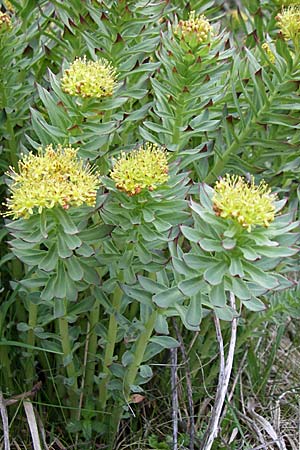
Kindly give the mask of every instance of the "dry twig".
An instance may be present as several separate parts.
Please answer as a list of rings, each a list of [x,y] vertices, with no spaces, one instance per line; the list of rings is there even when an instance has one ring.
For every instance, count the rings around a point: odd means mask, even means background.
[[[237,317],[233,318],[231,326],[231,335],[227,357],[226,362],[225,361],[224,344],[221,329],[220,322],[216,315],[214,317],[217,339],[219,347],[220,359],[220,366],[219,377],[215,401],[207,429],[200,447],[200,450],[210,450],[217,435],[220,423],[220,418],[228,388],[233,363],[236,340],[237,324]],[[230,293],[230,299],[231,307],[235,310],[235,298],[233,293]]]

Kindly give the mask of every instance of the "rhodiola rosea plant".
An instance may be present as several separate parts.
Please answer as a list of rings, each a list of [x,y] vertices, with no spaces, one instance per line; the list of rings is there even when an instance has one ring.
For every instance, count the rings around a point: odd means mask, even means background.
[[[297,83],[299,60],[298,6],[283,8],[275,2],[246,4],[229,22],[220,2],[195,1],[173,5],[168,2],[80,1],[62,2],[3,2],[0,20],[0,50],[5,66],[1,70],[3,119],[0,125],[2,135],[3,171],[9,187],[3,207],[9,248],[3,257],[5,297],[2,308],[2,339],[8,342],[0,348],[6,397],[31,390],[40,379],[43,384],[38,398],[43,412],[49,399],[60,406],[71,442],[74,437],[78,448],[99,443],[113,449],[121,420],[133,417],[135,404],[146,398],[155,359],[182,344],[172,327],[179,322],[184,340],[189,343],[201,329],[203,321],[214,323],[220,356],[219,380],[206,429],[196,430],[191,417],[188,447],[210,449],[216,437],[234,358],[237,325],[247,311],[263,315],[270,293],[290,289],[295,283],[290,274],[296,269],[297,234],[298,120]],[[221,321],[231,324],[228,358],[225,362]],[[10,98],[23,106],[14,111]],[[21,365],[24,376],[20,382],[17,372]],[[21,392],[13,389],[17,378]],[[27,83],[11,82],[19,77]]]

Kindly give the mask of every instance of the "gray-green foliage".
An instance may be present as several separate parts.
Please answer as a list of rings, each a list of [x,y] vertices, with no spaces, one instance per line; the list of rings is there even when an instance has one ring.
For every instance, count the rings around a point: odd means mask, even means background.
[[[206,0],[186,2],[144,1],[15,1],[11,13],[12,29],[0,37],[0,143],[3,197],[5,174],[11,164],[16,167],[20,154],[53,143],[78,147],[80,157],[91,160],[98,166],[103,176],[95,208],[83,208],[64,211],[59,208],[8,223],[9,250],[4,242],[1,247],[3,301],[0,307],[1,339],[12,343],[1,346],[2,384],[9,396],[31,388],[40,373],[51,374],[44,382],[45,398],[52,396],[53,384],[66,405],[77,409],[83,381],[83,410],[79,416],[71,412],[70,430],[89,442],[97,435],[111,444],[120,417],[128,415],[131,393],[140,393],[154,373],[150,363],[157,354],[179,345],[173,336],[170,317],[180,317],[185,341],[189,343],[197,330],[200,334],[191,355],[191,364],[195,375],[200,371],[196,353],[202,351],[205,362],[216,353],[216,346],[208,328],[212,311],[221,319],[229,321],[237,314],[228,303],[229,292],[234,292],[240,307],[244,306],[257,315],[258,324],[263,321],[263,311],[270,303],[272,312],[296,314],[298,289],[293,287],[292,272],[298,269],[297,253],[299,153],[299,109],[298,87],[300,56],[291,43],[279,36],[275,18],[279,8],[275,2],[243,2],[243,15],[231,16],[227,3]],[[216,215],[212,207],[213,183],[226,172],[265,178],[281,198],[290,197],[286,207],[269,228],[257,227],[251,233]],[[169,152],[170,168],[168,184],[132,197],[118,190],[109,175],[115,155],[138,147],[144,141],[159,143]],[[72,97],[62,91],[60,81],[63,71],[78,56],[95,60],[100,56],[111,62],[118,74],[118,87],[112,97],[99,100]],[[175,35],[174,30],[180,19],[187,19],[187,9],[205,14],[214,26],[211,41],[192,50]],[[23,351],[26,380],[19,378],[17,365]],[[275,58],[273,64],[261,47],[267,41]],[[216,374],[215,365],[206,378],[212,383]],[[249,335],[251,331],[244,329],[240,339]],[[4,228],[0,238],[7,236]]]

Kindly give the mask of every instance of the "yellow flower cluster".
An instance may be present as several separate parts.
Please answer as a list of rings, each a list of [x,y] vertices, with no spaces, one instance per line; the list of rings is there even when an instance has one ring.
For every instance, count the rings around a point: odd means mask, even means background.
[[[276,194],[271,194],[270,188],[262,181],[257,187],[254,183],[253,176],[250,183],[241,176],[231,175],[227,175],[216,183],[215,189],[215,193],[213,197],[213,206],[217,215],[224,218],[230,218],[236,221],[250,232],[253,226],[259,225],[267,227],[274,220],[275,212],[274,202],[276,199]]]
[[[12,29],[11,19],[9,15],[6,13],[2,13],[0,10],[0,32],[5,31]]]
[[[280,30],[283,36],[287,40],[292,40],[294,43],[300,40],[300,5],[294,5],[287,8],[283,8],[281,12],[276,17],[278,24]]]
[[[118,189],[125,192],[131,196],[140,193],[144,188],[153,191],[159,185],[165,183],[168,179],[168,165],[166,152],[156,144],[148,143],[136,150],[134,150],[128,154],[122,152],[120,157],[115,162],[113,169],[110,173],[110,177],[114,180]]]
[[[273,64],[275,63],[275,56],[270,48],[269,44],[267,43],[263,43],[262,45],[262,49],[263,49],[270,62]]]
[[[67,93],[74,96],[80,96],[84,98],[90,97],[97,98],[107,97],[112,95],[117,83],[116,80],[116,72],[109,62],[102,59],[95,61],[87,61],[86,56],[82,58],[76,58],[74,62],[70,65],[69,69],[65,70],[61,82],[62,90]]]
[[[195,16],[195,11],[191,11],[188,20],[180,20],[177,26],[174,31],[175,35],[184,40],[187,44],[192,45],[198,45],[203,43],[207,41],[212,34],[212,28],[207,18],[203,15]]]
[[[70,146],[65,148],[58,144],[56,151],[50,144],[44,149],[40,148],[37,156],[31,153],[24,156],[18,165],[19,174],[12,170],[8,175],[12,178],[13,182],[10,187],[11,195],[7,202],[8,211],[6,215],[11,216],[15,219],[20,217],[27,218],[36,212],[41,213],[44,208],[52,208],[59,205],[68,210],[70,206],[79,206],[83,204],[94,206],[96,201],[96,195],[99,184],[99,175],[88,165],[84,165],[83,161],[77,158],[77,150]]]

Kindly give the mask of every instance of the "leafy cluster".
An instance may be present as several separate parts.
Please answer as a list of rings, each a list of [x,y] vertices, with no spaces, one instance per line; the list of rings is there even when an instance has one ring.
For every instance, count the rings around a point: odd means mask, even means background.
[[[7,396],[31,390],[34,384],[42,377],[41,412],[53,422],[53,430],[64,416],[67,424],[66,447],[71,446],[74,432],[78,448],[92,447],[96,441],[113,449],[121,420],[127,421],[147,390],[147,383],[154,375],[161,374],[161,390],[168,390],[168,376],[164,369],[170,349],[188,347],[188,358],[183,356],[183,367],[190,362],[195,404],[202,404],[208,393],[199,389],[200,371],[205,386],[216,386],[216,339],[212,331],[212,319],[223,321],[224,340],[232,319],[239,318],[238,359],[248,338],[277,308],[294,310],[293,296],[298,299],[299,183],[300,166],[299,149],[299,8],[295,1],[244,1],[238,11],[228,10],[228,3],[217,0],[163,1],[72,0],[28,2],[0,1],[0,115],[1,191],[4,203],[4,226],[0,233],[3,301],[0,307],[1,357],[1,381]],[[196,448],[207,426],[205,415],[185,445]],[[59,397],[60,414],[48,404],[55,391]],[[242,448],[245,437],[238,423],[238,445]],[[195,414],[190,412],[189,425]]]

